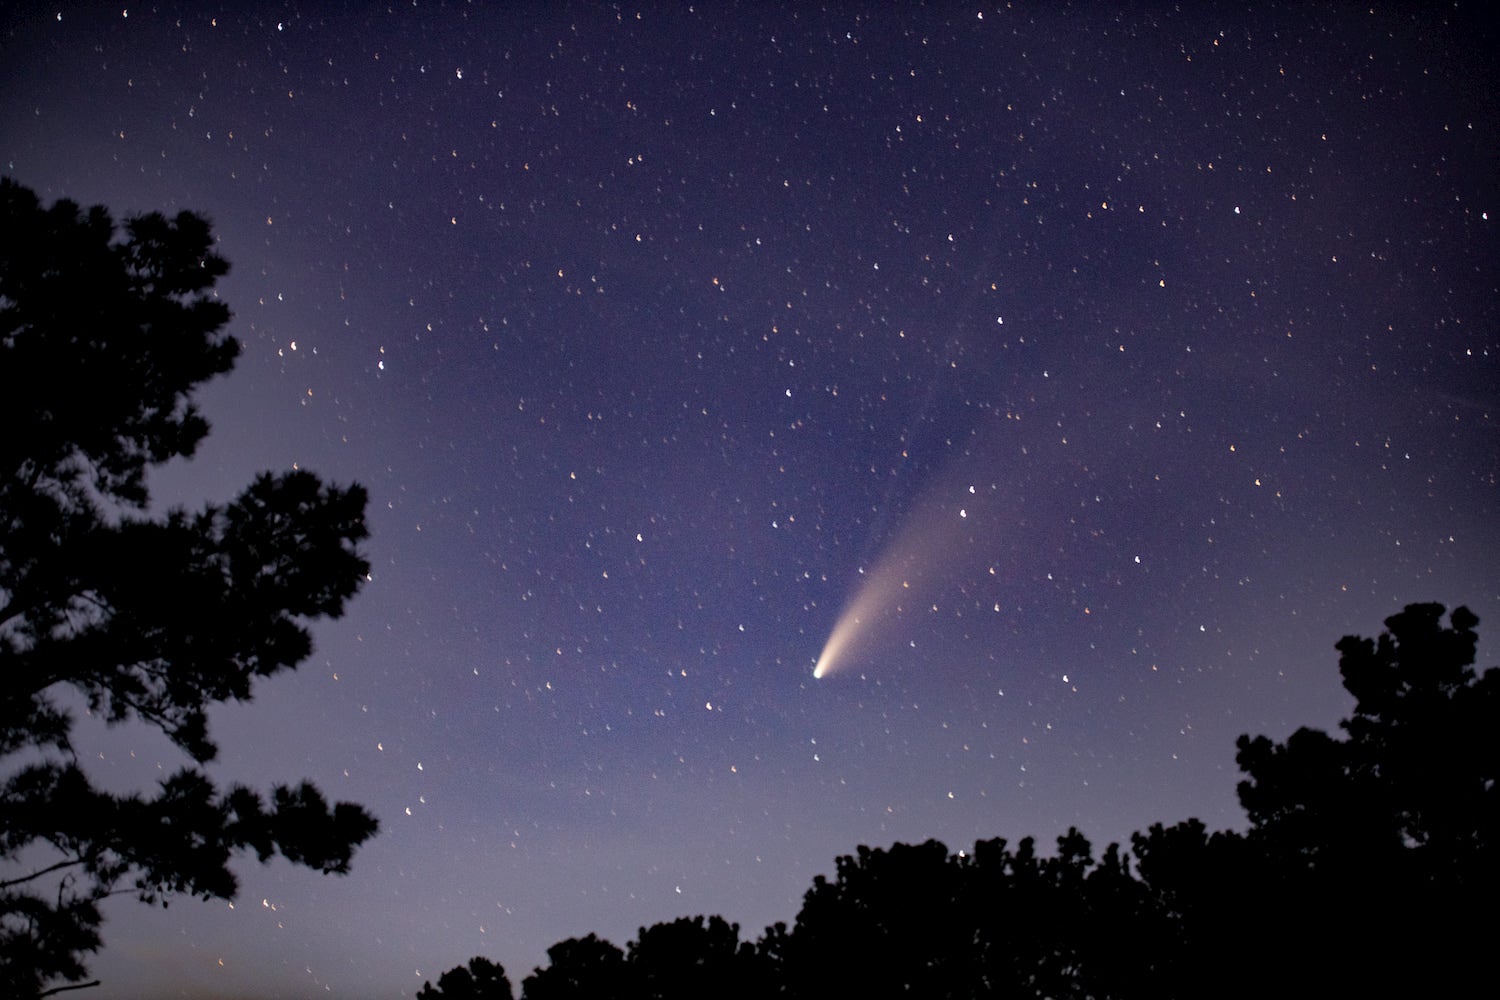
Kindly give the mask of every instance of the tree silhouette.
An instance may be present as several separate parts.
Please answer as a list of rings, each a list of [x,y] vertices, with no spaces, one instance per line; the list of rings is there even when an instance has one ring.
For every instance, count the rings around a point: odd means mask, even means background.
[[[1155,964],[1151,952],[1143,946],[1158,934],[1155,906],[1130,870],[1130,859],[1112,843],[1096,861],[1090,842],[1076,829],[1070,829],[1056,841],[1056,853],[1049,857],[1037,856],[1032,838],[1024,838],[1012,853],[1003,839],[977,843],[969,859],[966,892],[976,943],[976,982],[1005,996],[1047,997],[1156,996]]]
[[[1151,829],[1133,840],[1141,874],[1173,924],[1175,995],[1190,995],[1206,981],[1227,997],[1284,993],[1289,980],[1303,994],[1376,995],[1465,993],[1471,990],[1497,930],[1492,908],[1497,888],[1495,844],[1500,814],[1500,671],[1473,672],[1477,618],[1465,608],[1455,609],[1445,629],[1441,604],[1415,604],[1385,620],[1387,631],[1375,640],[1348,635],[1337,644],[1345,688],[1357,699],[1353,715],[1339,724],[1347,739],[1304,727],[1279,744],[1264,736],[1239,738],[1237,760],[1246,777],[1237,788],[1251,825],[1247,833],[1209,833],[1198,821]]]
[[[1128,995],[1185,998],[1206,995],[1243,997],[1302,993],[1285,987],[1276,988],[1272,957],[1282,954],[1288,922],[1282,910],[1287,900],[1284,887],[1239,832],[1210,832],[1200,820],[1192,819],[1169,826],[1158,823],[1131,838],[1138,876],[1150,901],[1154,934],[1138,936],[1138,946],[1156,980],[1156,991]]]
[[[467,965],[454,968],[440,975],[436,989],[427,981],[416,995],[421,1000],[506,1000],[512,1000],[512,986],[501,965],[482,957],[477,956],[470,959]]]
[[[697,916],[641,928],[636,940],[627,944],[627,961],[631,967],[630,978],[638,996],[652,1000],[694,1000],[707,995],[724,999],[768,997],[771,984],[768,965],[752,943],[739,941],[739,927],[718,917]]]
[[[63,201],[44,209],[32,192],[6,178],[0,181],[0,541],[0,758],[10,770],[0,787],[0,995],[23,997],[57,991],[86,977],[85,957],[100,947],[100,900],[120,891],[165,904],[172,894],[233,898],[237,884],[227,864],[236,852],[275,855],[327,873],[346,873],[354,849],[376,831],[376,820],[355,804],[329,805],[313,785],[276,786],[267,798],[244,785],[219,790],[200,768],[217,753],[205,720],[213,703],[250,699],[255,680],[295,668],[312,651],[307,621],[339,615],[369,569],[356,547],[365,536],[363,488],[327,486],[305,471],[259,476],[233,503],[149,517],[146,472],[171,458],[190,456],[209,428],[190,400],[195,387],[232,367],[239,345],[222,331],[230,313],[210,292],[228,266],[213,250],[209,223],[189,213],[131,218],[120,240],[108,212]],[[112,795],[93,786],[71,741],[73,718],[62,704],[69,687],[110,724],[134,719],[160,728],[192,762],[164,779],[154,794]]]
[[[836,860],[834,876],[816,876],[791,929],[778,922],[751,949],[721,917],[684,919],[642,930],[626,955],[591,936],[549,950],[552,967],[527,979],[524,1000],[593,996],[669,998],[688,996],[1138,998],[1483,995],[1495,938],[1500,787],[1500,670],[1474,671],[1477,618],[1459,607],[1444,628],[1441,605],[1409,605],[1377,640],[1348,636],[1337,644],[1344,683],[1357,702],[1341,739],[1304,727],[1280,744],[1262,736],[1237,741],[1248,830],[1211,832],[1196,818],[1133,835],[1131,855],[1111,844],[1096,861],[1089,841],[1074,828],[1059,838],[1054,856],[1038,856],[1033,839],[980,841],[970,853],[951,855],[939,841],[858,850]]]
[[[848,990],[852,995],[958,997],[986,996],[1041,997],[1151,996],[1155,981],[1151,959],[1139,944],[1154,933],[1154,911],[1144,887],[1130,875],[1128,859],[1112,844],[1098,862],[1087,839],[1074,828],[1058,839],[1055,857],[1038,857],[1033,839],[1025,838],[1013,849],[1002,839],[978,842],[968,854],[953,855],[937,840],[915,846],[895,844],[888,851],[863,847],[837,861],[835,879],[816,877],[791,932],[772,927],[763,944],[775,958],[788,995],[810,997]]]
[[[1421,878],[1447,884],[1470,881],[1482,871],[1493,878],[1500,825],[1500,742],[1493,726],[1500,706],[1500,670],[1475,675],[1476,617],[1463,606],[1453,611],[1448,629],[1442,626],[1443,605],[1420,603],[1386,620],[1387,631],[1376,640],[1350,636],[1337,643],[1344,686],[1357,701],[1352,716],[1339,724],[1349,737],[1339,741],[1318,730],[1300,729],[1283,745],[1263,737],[1240,737],[1238,761],[1247,778],[1238,785],[1241,802],[1250,817],[1256,839],[1281,856],[1325,863],[1347,855],[1351,844],[1418,871]]]
[[[871,997],[898,996],[948,996],[963,981],[972,941],[960,901],[960,871],[941,842],[929,840],[919,845],[894,844],[888,851],[860,845],[854,855],[837,858],[834,877],[816,876],[786,940],[778,949],[790,995],[797,997],[840,995]]]
[[[1455,608],[1445,628],[1442,604],[1413,604],[1385,621],[1387,631],[1374,640],[1348,635],[1337,644],[1344,686],[1357,701],[1352,715],[1340,723],[1345,740],[1303,727],[1280,745],[1263,736],[1238,740],[1238,763],[1247,776],[1238,792],[1252,824],[1247,838],[1295,911],[1288,923],[1339,956],[1325,963],[1330,985],[1345,990],[1462,992],[1497,931],[1493,908],[1500,872],[1496,851],[1500,820],[1500,671],[1474,672],[1478,619],[1467,608]]]
[[[635,997],[634,984],[629,980],[624,952],[612,943],[590,934],[583,938],[562,941],[548,949],[549,966],[545,969],[537,969],[523,981],[522,1000],[624,1000]]]

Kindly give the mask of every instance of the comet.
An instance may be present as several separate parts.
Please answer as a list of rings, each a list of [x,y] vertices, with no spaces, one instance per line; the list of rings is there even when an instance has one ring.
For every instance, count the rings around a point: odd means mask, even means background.
[[[849,652],[856,649],[869,634],[865,623],[877,621],[899,609],[898,603],[902,589],[901,582],[889,571],[882,567],[875,571],[857,593],[855,598],[840,616],[819,657],[813,673],[814,679],[821,679],[838,667]]]
[[[934,604],[944,581],[961,574],[975,572],[974,559],[983,557],[985,549],[974,536],[982,520],[975,516],[977,507],[989,499],[972,485],[933,492],[920,506],[870,571],[860,570],[864,579],[837,620],[817,660],[812,677],[821,680],[845,666],[911,612]]]
[[[995,581],[994,557],[1001,527],[1022,524],[1023,499],[1005,486],[1000,471],[1009,433],[1003,420],[976,423],[967,433],[946,440],[947,459],[900,523],[900,527],[870,568],[860,568],[861,580],[838,618],[815,663],[812,677],[822,680],[850,666],[904,623],[909,628],[916,613],[955,610],[974,599],[980,580]]]

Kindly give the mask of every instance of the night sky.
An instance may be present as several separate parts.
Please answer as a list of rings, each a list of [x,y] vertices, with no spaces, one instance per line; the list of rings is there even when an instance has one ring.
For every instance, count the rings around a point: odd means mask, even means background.
[[[1481,4],[1265,6],[1255,13],[1054,5],[469,5],[400,1],[377,13],[320,4],[63,9],[23,4],[0,17],[0,168],[46,200],[208,215],[233,270],[218,286],[245,350],[235,371],[200,394],[215,429],[196,457],[153,478],[160,504],[229,499],[258,470],[300,467],[370,488],[372,578],[341,621],[318,625],[313,659],[214,717],[221,781],[314,780],[329,796],[364,803],[384,826],[343,879],[246,862],[237,903],[111,901],[94,996],[401,997],[476,953],[500,961],[517,983],[558,939],[595,932],[623,946],[642,924],[720,913],[750,937],[794,915],[812,878],[859,844],[1036,836],[1046,845],[1072,824],[1102,846],[1160,819],[1238,826],[1234,737],[1334,724],[1349,709],[1332,644],[1419,600],[1469,605],[1481,618],[1481,664],[1494,663],[1500,615],[1500,250],[1495,38],[1479,27]],[[152,731],[84,725],[79,744],[108,788],[145,788],[185,760]]]

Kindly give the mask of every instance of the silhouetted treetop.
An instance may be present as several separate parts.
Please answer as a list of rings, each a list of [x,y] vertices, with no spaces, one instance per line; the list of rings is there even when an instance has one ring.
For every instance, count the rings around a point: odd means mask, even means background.
[[[101,947],[99,901],[121,891],[164,904],[174,894],[232,898],[237,886],[228,861],[246,851],[265,861],[275,854],[325,873],[346,873],[354,850],[378,828],[375,819],[356,804],[330,804],[311,783],[274,787],[268,796],[242,785],[219,790],[198,766],[216,756],[206,719],[214,703],[251,698],[255,681],[295,667],[311,653],[310,621],[339,615],[369,572],[358,545],[366,538],[364,488],[330,486],[304,470],[260,475],[231,503],[148,517],[147,471],[170,458],[190,455],[209,428],[192,403],[195,388],[231,367],[239,347],[223,330],[230,313],[211,291],[228,266],[214,251],[209,223],[194,214],[140,216],[127,222],[121,239],[103,207],[83,212],[66,200],[44,209],[31,191],[0,178],[0,532],[0,757],[8,771],[0,785],[0,996],[30,997],[86,977],[85,956]],[[58,697],[69,687],[109,724],[133,720],[158,728],[184,751],[191,765],[166,774],[152,794],[109,794],[92,785],[72,742],[73,719]]]
[[[231,369],[240,345],[223,331],[230,312],[210,291],[229,266],[214,250],[209,223],[186,211],[169,220],[157,212],[128,220],[125,240],[115,241],[115,225],[103,206],[84,211],[65,199],[44,210],[32,192],[6,177],[0,180],[0,212],[7,223],[0,239],[0,427],[0,479],[33,491],[41,487],[73,495],[84,483],[114,501],[144,505],[146,467],[191,453],[209,429],[189,398],[199,384]]]
[[[512,1000],[512,986],[502,966],[485,958],[477,956],[470,959],[466,966],[456,967],[440,975],[436,989],[429,981],[416,993],[419,1000]]]
[[[1338,740],[1318,730],[1300,729],[1281,745],[1262,737],[1240,739],[1238,761],[1247,778],[1239,784],[1240,799],[1250,817],[1254,837],[1282,855],[1349,859],[1356,844],[1361,866],[1380,853],[1390,863],[1421,866],[1421,878],[1472,878],[1474,865],[1492,866],[1500,823],[1500,736],[1495,727],[1500,707],[1500,670],[1474,671],[1478,619],[1467,608],[1455,608],[1445,628],[1440,604],[1414,604],[1386,620],[1387,631],[1374,640],[1348,635],[1337,644],[1344,686],[1356,700],[1354,713],[1340,724],[1348,738]]]
[[[612,943],[590,934],[581,939],[569,939],[553,945],[547,952],[549,963],[548,968],[535,970],[522,983],[524,1000],[583,1000],[587,998],[610,1000],[635,996],[634,985],[627,979],[625,953]]]

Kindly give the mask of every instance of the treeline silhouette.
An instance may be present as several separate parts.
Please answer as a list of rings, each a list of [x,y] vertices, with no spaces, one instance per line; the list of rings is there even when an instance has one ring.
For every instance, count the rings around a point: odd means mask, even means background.
[[[1112,843],[1099,856],[1075,828],[1058,838],[1055,855],[1039,856],[1033,840],[988,840],[956,855],[936,840],[840,856],[833,877],[816,876],[791,927],[778,923],[750,942],[720,916],[684,918],[642,929],[624,950],[593,935],[560,942],[521,984],[522,1000],[577,998],[924,997],[1140,998],[1491,995],[1497,876],[1496,830],[1500,828],[1500,670],[1474,671],[1477,617],[1460,606],[1444,626],[1439,604],[1417,604],[1390,618],[1378,641],[1351,636],[1337,643],[1344,686],[1357,702],[1341,738],[1303,727],[1282,743],[1242,735],[1238,742],[1239,798],[1250,819],[1247,831],[1210,831],[1196,818],[1132,835],[1129,852]],[[513,1000],[512,985],[499,965],[477,957],[424,985],[418,997]]]

